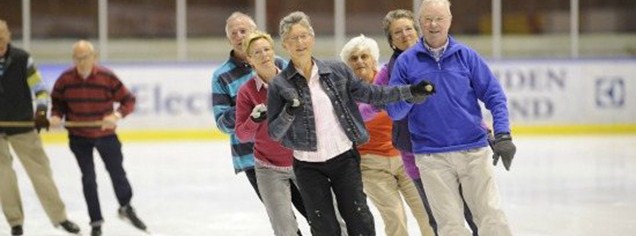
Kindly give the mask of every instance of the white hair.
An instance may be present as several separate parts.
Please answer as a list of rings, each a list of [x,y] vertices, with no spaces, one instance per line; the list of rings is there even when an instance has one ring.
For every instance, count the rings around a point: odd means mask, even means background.
[[[377,64],[379,61],[380,51],[376,40],[367,37],[362,34],[361,35],[353,38],[346,43],[340,53],[341,60],[346,63],[347,63],[349,57],[354,53],[361,51],[368,50],[373,58]]]
[[[247,21],[247,22],[253,31],[254,30],[258,27],[254,21],[250,16],[245,14],[241,12],[235,11],[237,12],[233,12],[226,20],[226,24],[225,27],[226,37],[230,38],[231,33],[229,27],[230,23],[231,23],[236,20],[240,20],[239,19]]]
[[[447,7],[449,15],[452,15],[450,11],[451,4],[450,0],[422,0],[422,1],[420,5],[420,9],[418,13],[418,18],[419,20],[422,16],[422,12],[424,9],[426,5],[433,4],[441,4]]]

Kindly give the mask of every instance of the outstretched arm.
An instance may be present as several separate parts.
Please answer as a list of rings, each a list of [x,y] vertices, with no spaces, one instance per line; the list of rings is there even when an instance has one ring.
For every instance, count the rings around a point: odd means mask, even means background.
[[[392,103],[387,105],[386,110],[393,120],[400,120],[404,119],[412,108],[413,104],[405,101],[400,101]],[[389,81],[389,86],[400,86],[410,84],[407,80],[406,72],[406,68],[403,63],[395,62]]]

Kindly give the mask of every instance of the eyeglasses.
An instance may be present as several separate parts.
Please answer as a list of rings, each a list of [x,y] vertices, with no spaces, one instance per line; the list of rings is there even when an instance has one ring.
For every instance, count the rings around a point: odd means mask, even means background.
[[[434,16],[430,16],[428,17],[424,17],[424,23],[426,24],[430,24],[434,23],[434,22],[439,24],[444,22],[451,17],[440,16],[432,17]]]
[[[250,56],[258,58],[260,58],[264,56],[269,54],[272,50],[273,51],[272,47],[267,46],[259,49],[250,50]]]
[[[372,57],[369,54],[365,53],[360,53],[356,54],[351,54],[348,60],[353,63],[357,62],[359,60],[365,61]]]
[[[403,35],[407,35],[411,33],[415,30],[414,27],[408,26],[405,27],[393,30],[392,33],[393,36],[397,36],[401,34]]]
[[[287,37],[286,40],[295,42],[304,41],[308,39],[309,37],[314,36],[308,33],[303,33],[301,34]]]
[[[90,53],[86,54],[77,56],[73,55],[72,58],[74,61],[79,62],[84,61],[90,58],[94,55],[93,53]]]

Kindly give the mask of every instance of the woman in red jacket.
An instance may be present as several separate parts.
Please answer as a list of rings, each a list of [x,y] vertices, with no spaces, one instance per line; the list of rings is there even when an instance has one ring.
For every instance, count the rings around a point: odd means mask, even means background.
[[[243,44],[249,62],[256,74],[239,89],[236,102],[236,134],[240,141],[254,141],[255,169],[258,187],[275,235],[296,235],[298,231],[298,225],[294,216],[291,203],[291,188],[297,188],[295,176],[292,169],[293,158],[292,151],[282,146],[268,136],[266,117],[267,85],[280,70],[274,63],[275,55],[273,41],[270,35],[256,30],[243,40]]]

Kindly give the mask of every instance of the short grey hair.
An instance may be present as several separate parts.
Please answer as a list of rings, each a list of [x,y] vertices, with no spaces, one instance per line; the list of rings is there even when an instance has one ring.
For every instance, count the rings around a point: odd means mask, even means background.
[[[421,20],[421,14],[424,9],[425,5],[437,3],[447,6],[448,12],[451,17],[452,15],[450,11],[451,4],[450,0],[422,0],[417,17]]]
[[[406,19],[411,20],[416,31],[418,36],[421,35],[421,31],[418,23],[413,12],[409,10],[401,9],[396,9],[398,10],[393,10],[387,13],[383,19],[382,23],[385,34],[388,40],[390,45],[392,45],[392,35],[391,37],[392,32],[390,31],[390,27],[393,22],[400,19]]]
[[[309,17],[304,12],[300,11],[295,11],[286,16],[282,18],[279,24],[279,34],[282,39],[284,39],[288,34],[292,26],[296,24],[301,24],[299,25],[303,26],[308,29],[311,35],[311,36],[315,36],[314,30],[312,26],[311,25],[311,21]]]
[[[252,28],[252,30],[256,30],[257,28],[257,26],[253,19],[250,16],[238,11],[234,11],[226,20],[226,24],[225,27],[226,37],[230,38],[229,37],[230,35],[229,28],[229,24],[234,21],[240,19],[246,20],[248,23]]]
[[[376,40],[367,37],[362,34],[361,35],[353,38],[346,43],[340,53],[341,60],[346,63],[347,63],[350,56],[354,53],[366,50],[368,50],[370,54],[378,65],[380,53],[379,47]]]
[[[77,48],[84,47],[90,51],[92,55],[93,54],[96,54],[97,52],[94,47],[94,46],[90,41],[81,39],[83,40],[79,40],[72,45],[72,49],[73,51],[77,49]]]

